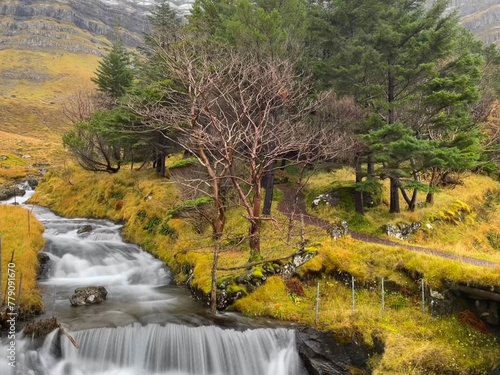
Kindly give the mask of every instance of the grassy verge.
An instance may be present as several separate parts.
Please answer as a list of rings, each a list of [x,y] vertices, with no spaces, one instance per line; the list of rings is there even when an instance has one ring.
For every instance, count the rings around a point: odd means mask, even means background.
[[[375,374],[482,374],[495,365],[500,357],[500,350],[495,339],[462,323],[458,317],[433,318],[427,313],[422,313],[418,301],[418,287],[406,273],[411,272],[421,274],[432,288],[439,287],[443,279],[486,286],[499,284],[500,269],[484,269],[405,250],[360,242],[347,238],[335,241],[327,238],[318,228],[306,227],[307,249],[319,254],[299,269],[302,281],[295,281],[302,286],[292,288],[279,277],[272,277],[252,294],[236,303],[234,308],[249,316],[262,315],[314,325],[315,283],[321,282],[321,302],[319,320],[319,328],[349,335],[355,332],[363,332],[366,341],[370,343],[373,334],[382,336],[387,348],[383,355],[372,359],[371,365]],[[35,194],[34,202],[47,206],[64,215],[109,218],[116,221],[125,221],[124,237],[137,243],[173,268],[179,283],[187,279],[189,270],[193,269],[193,285],[205,292],[209,291],[212,254],[210,228],[204,227],[193,217],[183,219],[168,215],[179,207],[193,205],[181,201],[178,191],[170,180],[156,178],[153,173],[124,170],[115,175],[87,173],[72,166],[50,172]],[[245,264],[249,258],[247,243],[235,246],[246,233],[248,224],[241,209],[235,208],[228,212],[227,235],[223,240],[219,266],[226,268]],[[276,211],[276,201],[272,213],[277,222],[265,222],[262,233],[262,253],[268,259],[281,257],[296,251],[299,231],[295,224],[291,242],[287,243],[287,219]],[[377,283],[381,276],[405,288],[405,291],[392,292],[387,295],[387,309],[382,313]],[[356,312],[351,311],[350,291],[336,276],[339,272],[355,276],[360,287],[356,294]],[[220,271],[219,279],[237,275],[240,271]],[[497,204],[491,201],[490,212],[496,212]],[[443,229],[457,224],[443,223]],[[178,163],[174,157],[169,163]]]
[[[43,306],[41,295],[36,285],[36,274],[39,266],[37,256],[44,243],[42,235],[43,231],[43,227],[28,210],[15,206],[6,206],[0,205],[0,234],[2,237],[2,300],[5,296],[5,287],[8,275],[7,274],[8,264],[11,258],[11,254],[14,253],[13,262],[15,264],[16,276],[16,286],[19,287],[19,278],[22,273],[22,286],[20,302],[21,315],[30,315],[42,312]]]
[[[379,206],[367,209],[364,216],[354,213],[354,203],[351,196],[340,197],[340,204],[336,207],[323,206],[312,210],[311,201],[320,194],[344,187],[352,186],[355,177],[350,169],[342,169],[331,172],[319,172],[311,176],[306,187],[306,205],[312,214],[331,221],[340,219],[347,220],[350,228],[360,232],[387,238],[381,229],[383,224],[422,222],[422,229],[401,243],[410,243],[433,248],[461,256],[466,256],[498,262],[500,258],[500,240],[496,235],[500,227],[500,211],[498,199],[500,184],[488,177],[477,175],[467,175],[462,178],[463,184],[437,192],[434,205],[425,205],[425,193],[419,193],[418,208],[413,212],[407,211],[401,198],[402,210],[401,214],[389,214],[388,209],[389,196],[387,182],[384,183],[382,202]]]

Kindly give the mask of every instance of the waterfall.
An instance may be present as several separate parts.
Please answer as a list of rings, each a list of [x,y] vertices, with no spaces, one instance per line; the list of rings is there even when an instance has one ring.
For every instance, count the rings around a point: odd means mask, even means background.
[[[144,326],[134,324],[129,326],[114,328],[102,328],[79,331],[72,334],[79,346],[78,350],[62,335],[60,339],[62,360],[45,359],[41,362],[47,364],[43,375],[157,375],[162,374],[177,375],[302,375],[301,365],[295,346],[295,336],[294,331],[282,328],[274,329],[257,329],[244,331],[226,330],[213,326],[194,327],[172,324],[163,325],[151,324]],[[47,338],[41,352],[43,357],[52,352],[51,347],[55,346],[53,334]]]

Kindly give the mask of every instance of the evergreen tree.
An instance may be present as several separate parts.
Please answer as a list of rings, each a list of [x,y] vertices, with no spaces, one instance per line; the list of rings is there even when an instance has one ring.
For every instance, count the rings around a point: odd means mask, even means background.
[[[419,152],[427,147],[437,133],[441,134],[443,140],[450,140],[444,128],[465,130],[470,124],[466,115],[470,104],[477,99],[477,69],[480,62],[470,48],[460,51],[456,48],[463,40],[455,14],[445,15],[447,0],[439,0],[429,8],[424,0],[390,0],[382,3],[376,0],[357,1],[353,0],[333,0],[329,11],[317,13],[318,21],[314,31],[319,37],[321,48],[316,52],[322,59],[316,64],[315,71],[319,87],[334,87],[340,94],[353,95],[369,115],[364,132],[370,134],[370,143],[383,144],[385,139],[375,140],[376,136],[387,137],[385,125],[395,125],[407,127],[414,140],[423,142],[421,147],[408,147],[405,160],[396,157],[390,162],[386,161],[382,174],[391,180],[391,193],[390,212],[399,212],[399,190],[402,185],[400,180],[404,175],[413,176],[417,180],[420,167],[413,167],[420,156]],[[416,200],[416,189],[409,205]],[[401,169],[403,165],[408,167],[406,172]],[[376,148],[371,147],[371,153],[376,152]],[[441,143],[433,143],[436,148]]]
[[[95,75],[91,80],[98,85],[98,90],[108,95],[115,100],[124,95],[126,91],[132,84],[134,76],[129,55],[122,41],[116,41],[112,46],[108,54],[103,57],[96,70]]]

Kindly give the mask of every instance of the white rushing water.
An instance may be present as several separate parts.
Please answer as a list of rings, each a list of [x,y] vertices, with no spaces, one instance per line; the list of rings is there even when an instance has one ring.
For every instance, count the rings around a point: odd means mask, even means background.
[[[274,329],[265,328],[244,330],[237,324],[238,330],[220,328],[214,325],[206,309],[193,301],[187,289],[171,285],[171,273],[162,263],[135,245],[123,242],[120,233],[121,226],[105,220],[61,218],[45,208],[30,207],[45,227],[46,246],[43,251],[50,257],[45,279],[40,282],[44,297],[46,312],[44,318],[57,316],[79,345],[79,349],[75,348],[67,337],[55,331],[47,337],[41,347],[27,338],[16,340],[16,368],[8,367],[6,354],[10,345],[4,338],[0,347],[0,375],[270,375],[300,375],[304,373],[296,348],[294,331],[282,328]],[[76,287],[103,286],[108,290],[107,299],[98,305],[71,307],[68,299]],[[92,228],[90,232],[80,232],[88,224]]]

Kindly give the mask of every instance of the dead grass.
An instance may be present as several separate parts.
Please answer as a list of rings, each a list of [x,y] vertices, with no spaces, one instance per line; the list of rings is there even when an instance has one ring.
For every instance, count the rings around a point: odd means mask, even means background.
[[[43,231],[43,227],[28,210],[15,206],[10,206],[0,205],[0,234],[2,237],[2,285],[5,286],[7,279],[7,266],[10,261],[12,252],[14,254],[13,263],[15,263],[16,277],[17,286],[22,273],[22,287],[20,305],[23,314],[29,314],[38,313],[43,309],[43,305],[40,292],[36,285],[36,273],[39,266],[37,256],[44,243],[42,235]]]

